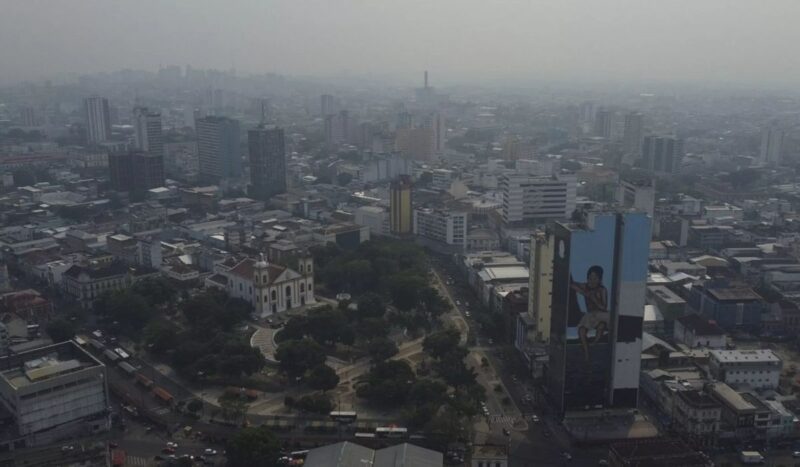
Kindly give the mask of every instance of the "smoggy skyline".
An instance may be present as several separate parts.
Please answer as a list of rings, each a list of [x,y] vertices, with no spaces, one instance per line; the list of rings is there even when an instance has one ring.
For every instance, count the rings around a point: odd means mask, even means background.
[[[169,64],[226,69],[233,67],[242,72],[272,72],[299,75],[327,76],[345,74],[391,76],[400,79],[418,79],[420,70],[430,68],[440,82],[473,83],[547,81],[633,81],[727,83],[769,87],[790,85],[800,79],[800,61],[793,59],[792,45],[800,42],[800,31],[793,22],[800,14],[800,2],[789,0],[754,2],[722,0],[647,2],[628,0],[579,1],[402,1],[315,0],[297,1],[241,0],[226,3],[201,0],[186,2],[149,0],[116,2],[98,0],[56,1],[6,0],[0,20],[0,82],[40,79],[63,73],[91,73],[126,68],[153,70]]]

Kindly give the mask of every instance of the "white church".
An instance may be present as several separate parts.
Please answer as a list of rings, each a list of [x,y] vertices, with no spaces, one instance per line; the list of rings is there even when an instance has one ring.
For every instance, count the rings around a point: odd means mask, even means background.
[[[246,258],[239,261],[229,260],[216,265],[216,273],[206,279],[206,286],[224,288],[231,297],[241,298],[253,305],[255,317],[264,318],[276,313],[314,303],[313,261],[310,257],[298,259],[298,271],[276,264],[268,263],[263,254],[258,259]]]

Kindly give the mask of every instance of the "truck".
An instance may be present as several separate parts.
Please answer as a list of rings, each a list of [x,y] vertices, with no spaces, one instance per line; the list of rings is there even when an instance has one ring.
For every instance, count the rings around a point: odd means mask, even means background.
[[[742,451],[740,454],[740,459],[743,464],[749,465],[756,464],[760,464],[764,462],[765,458],[760,452],[756,451]]]

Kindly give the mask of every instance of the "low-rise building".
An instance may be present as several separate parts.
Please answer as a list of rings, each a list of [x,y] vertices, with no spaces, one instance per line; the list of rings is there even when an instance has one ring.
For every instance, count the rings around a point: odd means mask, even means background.
[[[725,348],[727,343],[727,338],[724,330],[715,323],[696,314],[690,314],[677,319],[674,324],[674,329],[673,336],[676,341],[684,344],[691,348],[698,347],[703,347],[717,349]]]
[[[429,240],[433,242],[452,247],[460,251],[466,250],[467,242],[467,233],[468,229],[466,212],[457,211],[446,209],[440,209],[420,208],[414,210],[413,217],[413,230],[414,234],[423,239]]]
[[[611,444],[608,457],[609,466],[618,467],[665,466],[700,467],[710,467],[714,464],[708,457],[694,450],[681,440],[669,438],[652,438],[648,439],[624,441]]]
[[[89,308],[97,298],[105,292],[124,289],[131,286],[136,281],[150,277],[158,277],[159,271],[144,267],[131,267],[121,262],[116,261],[109,264],[72,265],[63,275],[64,289],[66,293],[76,299],[84,308]]]
[[[309,450],[304,465],[318,467],[359,467],[365,465],[377,467],[384,466],[443,467],[443,455],[439,452],[406,443],[375,450],[350,442],[341,442],[334,444],[323,446]]]
[[[6,426],[2,442],[10,449],[46,444],[68,437],[86,436],[109,429],[108,408],[110,404],[106,379],[106,370],[104,365],[73,342],[68,341],[0,358],[0,403],[13,418],[15,423],[13,427]]]
[[[699,391],[682,391],[677,393],[673,420],[679,431],[688,436],[698,445],[709,446],[716,444],[716,437],[719,431],[721,416],[721,407],[719,402],[706,393]]]
[[[730,385],[744,386],[756,389],[774,389],[778,388],[782,364],[782,360],[769,349],[756,349],[752,350],[711,350],[709,361],[709,371],[716,380],[725,382]]]
[[[742,328],[753,331],[759,327],[762,313],[766,311],[767,305],[761,296],[751,288],[746,286],[721,285],[707,284],[693,286],[689,295],[689,304],[703,316],[714,321],[722,327],[727,329],[736,328]]]

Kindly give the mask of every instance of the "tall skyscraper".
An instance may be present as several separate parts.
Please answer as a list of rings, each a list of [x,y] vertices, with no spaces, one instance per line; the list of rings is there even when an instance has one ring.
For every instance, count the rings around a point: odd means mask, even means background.
[[[521,173],[510,173],[502,176],[499,181],[499,187],[503,196],[502,214],[504,223],[508,225],[526,225],[544,222],[550,220],[569,219],[576,207],[576,198],[577,182],[574,174],[532,175]]]
[[[412,233],[413,225],[412,192],[412,181],[410,175],[401,175],[390,184],[390,229],[391,233],[398,235],[406,235]]]
[[[210,179],[231,178],[240,177],[242,173],[242,166],[240,142],[240,126],[237,120],[224,117],[210,116],[196,120],[196,127],[198,146],[199,172],[202,177]]]
[[[650,218],[644,213],[606,213],[590,213],[584,225],[556,224],[554,230],[554,249],[549,362],[547,372],[547,386],[549,394],[561,414],[575,410],[610,408],[631,408],[637,406],[642,340],[642,331],[650,237]]]
[[[443,153],[445,149],[446,135],[447,130],[444,115],[438,111],[430,114],[425,125],[432,130],[433,134],[432,136],[433,140],[433,148],[434,153],[439,154]]]
[[[433,156],[435,152],[434,130],[431,128],[403,128],[397,129],[395,136],[395,150],[400,151],[408,157],[417,160],[430,160]]]
[[[611,137],[613,122],[613,114],[610,110],[601,108],[595,113],[594,128],[594,135],[600,137],[609,138]]]
[[[163,155],[163,147],[164,141],[163,139],[161,113],[149,111],[147,107],[136,107],[133,112],[134,119],[135,139],[136,148],[141,151],[148,152],[157,155]]]
[[[785,136],[785,132],[777,128],[770,127],[763,129],[762,134],[760,156],[760,160],[763,164],[771,166],[776,166],[781,163],[783,147]]]
[[[550,339],[553,272],[554,237],[551,232],[538,231],[531,236],[529,292],[528,314],[536,324],[535,331],[535,338],[537,342],[548,344]]]
[[[654,172],[667,173],[671,174],[678,172],[681,161],[681,145],[679,140],[672,136],[661,136],[651,135],[644,138],[642,145],[642,153],[641,164],[643,168]]]
[[[250,188],[251,196],[262,201],[266,201],[273,196],[285,192],[287,188],[286,173],[286,160],[284,134],[284,130],[273,125],[262,125],[248,131],[248,145],[251,183]]]
[[[632,155],[634,161],[641,155],[643,131],[643,116],[641,113],[633,112],[625,115],[623,135],[623,148],[626,154]]]
[[[351,121],[349,113],[347,110],[343,110],[338,113],[326,116],[324,124],[325,140],[327,145],[331,146],[343,143],[347,141],[351,132]]]
[[[89,144],[95,144],[107,141],[110,137],[111,133],[110,114],[108,100],[105,98],[97,96],[92,96],[84,99],[84,108],[86,117],[87,131],[87,139]]]

